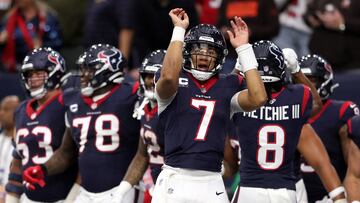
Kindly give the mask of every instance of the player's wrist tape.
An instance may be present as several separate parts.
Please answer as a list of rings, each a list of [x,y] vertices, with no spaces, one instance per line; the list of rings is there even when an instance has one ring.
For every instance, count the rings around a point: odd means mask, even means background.
[[[117,193],[121,195],[125,195],[132,187],[132,186],[129,182],[125,181],[121,181],[120,185],[118,187]]]
[[[360,201],[356,200],[354,201],[350,202],[352,203],[360,203]]]
[[[253,69],[257,69],[258,65],[253,49],[251,44],[248,43],[240,46],[235,49],[237,53],[238,57],[244,73],[248,71]]]
[[[22,180],[23,182],[22,177],[20,174],[10,173],[8,177],[8,180],[14,181],[19,183],[22,184]]]
[[[5,198],[5,202],[8,203],[19,203],[20,201],[21,200],[17,197],[7,194]]]
[[[346,199],[344,198],[342,199],[334,200],[333,203],[348,203]]]
[[[7,183],[5,187],[5,191],[8,193],[14,193],[20,196],[23,194],[24,190],[23,186],[21,186],[15,185],[9,182],[10,183]]]
[[[337,196],[345,192],[345,188],[342,186],[340,186],[334,189],[330,192],[329,193],[329,197],[332,199],[336,198]]]
[[[45,165],[43,164],[38,165],[41,167],[42,171],[44,176],[47,176],[48,172],[48,171]]]
[[[184,38],[186,30],[184,28],[177,26],[175,26],[173,30],[171,41],[171,42],[176,41],[184,42]]]

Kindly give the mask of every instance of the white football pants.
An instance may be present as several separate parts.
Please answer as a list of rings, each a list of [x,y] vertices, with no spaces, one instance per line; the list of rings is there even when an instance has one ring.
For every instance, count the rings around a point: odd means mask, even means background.
[[[220,203],[229,203],[229,201],[222,178],[220,173],[199,170],[195,170],[175,168],[168,166],[164,165],[162,171],[157,179],[153,193],[152,203]]]

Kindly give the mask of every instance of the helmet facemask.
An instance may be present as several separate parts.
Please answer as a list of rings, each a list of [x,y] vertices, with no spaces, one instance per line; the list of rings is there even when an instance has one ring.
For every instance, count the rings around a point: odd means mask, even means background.
[[[191,46],[190,51],[188,58],[188,59],[190,63],[190,70],[186,69],[189,72],[197,79],[201,81],[205,81],[207,80],[217,73],[218,73],[221,68],[222,61],[220,61],[220,59],[219,55],[220,49],[211,45],[207,43],[191,43],[190,46]]]
[[[155,90],[154,75],[153,73],[141,73],[140,76],[140,83],[142,91],[143,96],[154,102],[156,102],[155,94]]]
[[[23,74],[24,79],[25,77],[25,86],[26,88],[29,92],[31,97],[38,100],[39,99],[43,98],[46,95],[47,91],[46,84],[48,80],[49,77],[47,72],[46,71],[38,70],[28,70],[30,71],[25,71]]]

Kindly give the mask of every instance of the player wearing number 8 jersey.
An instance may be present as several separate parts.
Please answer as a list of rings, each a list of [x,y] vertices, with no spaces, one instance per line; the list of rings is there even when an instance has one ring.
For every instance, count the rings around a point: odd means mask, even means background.
[[[311,92],[307,86],[300,84],[284,84],[285,65],[290,70],[295,80],[300,83],[312,85],[300,71],[296,54],[291,50],[287,49],[283,51],[273,43],[269,41],[261,41],[254,43],[253,48],[259,64],[259,70],[267,92],[269,100],[266,104],[256,111],[250,112],[237,113],[232,117],[237,127],[241,151],[240,174],[241,179],[236,193],[232,202],[256,202],[267,203],[274,202],[281,203],[296,202],[294,167],[295,152],[298,149],[309,162],[316,167],[317,172],[323,177],[324,182],[329,192],[341,185],[335,170],[331,165],[325,149],[307,121],[312,112],[312,92],[316,97],[321,106],[321,101],[313,86]],[[343,196],[336,194],[337,198],[343,198]]]
[[[75,202],[83,203],[98,202],[110,202],[114,201],[114,196],[130,162],[135,154],[139,137],[139,123],[136,119],[132,118],[132,114],[137,97],[138,83],[128,81],[124,79],[123,70],[126,65],[125,60],[120,51],[113,46],[102,44],[92,45],[84,54],[79,57],[78,62],[81,76],[80,80],[81,86],[81,91],[70,91],[64,93],[64,102],[67,108],[66,114],[67,126],[67,133],[61,147],[57,150],[52,158],[39,168],[35,168],[41,172],[35,173],[32,171],[24,171],[24,177],[32,184],[36,184],[43,178],[38,174],[49,175],[58,173],[65,169],[72,161],[78,158],[79,171],[81,178],[81,188],[80,193]],[[134,190],[124,198],[124,202],[134,202]]]
[[[60,90],[61,81],[65,73],[65,62],[58,52],[54,51],[50,48],[40,48],[32,51],[24,60],[21,70],[21,75],[26,89],[31,99],[25,101],[20,105],[15,114],[15,118],[16,134],[15,138],[16,150],[13,154],[14,158],[11,168],[12,172],[9,177],[9,182],[6,187],[8,193],[7,202],[16,202],[11,196],[18,196],[23,188],[21,187],[21,176],[15,173],[21,172],[15,169],[21,165],[21,171],[31,168],[32,166],[45,163],[61,145],[65,129],[65,124],[64,117],[66,109],[62,99],[63,96]],[[77,169],[74,163],[69,169],[56,175],[48,176],[45,180],[46,184],[41,183],[41,187],[27,187],[22,202],[54,202],[64,200],[68,194],[75,181]],[[16,163],[21,161],[21,164]]]
[[[230,40],[238,52],[244,64],[245,74],[249,81],[248,90],[244,90],[242,78],[237,75],[223,76],[219,74],[227,52],[224,38],[217,28],[211,25],[201,24],[190,29],[184,40],[184,34],[189,22],[187,14],[180,8],[171,10],[169,14],[175,26],[172,39],[164,59],[163,67],[155,86],[159,115],[159,122],[164,135],[165,157],[165,165],[156,182],[152,202],[160,203],[165,202],[229,202],[220,173],[223,156],[224,144],[231,111],[253,110],[261,106],[266,99],[266,93],[256,68],[257,64],[251,47],[248,43],[248,30],[244,21],[236,17],[232,24],[233,32],[229,31]],[[183,56],[186,61],[183,65]],[[185,41],[184,51],[182,45]]]

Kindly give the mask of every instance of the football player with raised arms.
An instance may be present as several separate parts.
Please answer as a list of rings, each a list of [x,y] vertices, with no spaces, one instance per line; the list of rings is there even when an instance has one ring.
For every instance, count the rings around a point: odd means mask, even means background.
[[[160,203],[165,202],[229,202],[220,172],[223,156],[225,138],[231,112],[250,111],[260,107],[267,100],[265,90],[257,69],[257,62],[252,47],[248,42],[249,32],[246,24],[241,18],[236,17],[231,21],[232,31],[228,31],[231,43],[236,50],[243,65],[243,70],[247,79],[247,90],[243,85],[243,78],[236,74],[225,76],[219,74],[227,52],[224,38],[218,29],[213,25],[201,24],[191,28],[185,37],[185,31],[189,24],[189,19],[185,11],[181,8],[171,9],[169,14],[174,26],[172,38],[166,53],[160,75],[156,78],[155,95],[158,103],[159,121],[164,138],[165,154],[165,163],[155,185],[152,202]]]
[[[307,86],[302,84],[312,85],[301,72],[295,52],[291,50],[287,49],[283,51],[276,45],[269,41],[260,41],[253,44],[254,53],[259,64],[258,68],[265,86],[269,100],[265,105],[255,111],[238,113],[234,114],[233,121],[237,127],[241,152],[241,159],[239,171],[241,179],[235,195],[232,202],[253,202],[266,203],[275,202],[280,203],[297,202],[295,188],[296,180],[294,176],[294,166],[295,152],[297,150],[315,167],[328,191],[333,194],[341,185],[340,181],[334,169],[331,165],[329,158],[323,145],[307,121],[313,111],[312,94],[317,95],[316,90],[313,86],[313,91]],[[285,73],[285,67],[289,69],[295,81],[303,83],[301,84],[286,84],[284,79]],[[333,196],[334,200],[344,200],[344,194],[340,193]],[[317,105],[321,107],[321,103]]]
[[[139,121],[132,117],[133,110],[137,98],[138,82],[125,81],[123,71],[126,65],[125,59],[120,51],[116,48],[112,46],[104,44],[97,44],[92,46],[81,55],[78,60],[79,69],[81,76],[80,80],[81,86],[80,91],[72,90],[65,92],[64,97],[64,103],[67,108],[66,115],[66,123],[67,127],[64,139],[61,146],[46,163],[32,167],[24,171],[23,175],[25,180],[31,185],[36,185],[44,181],[45,177],[63,172],[72,163],[77,159],[79,167],[79,173],[81,177],[81,185],[80,192],[75,201],[77,203],[87,203],[110,202],[115,201],[114,197],[117,191],[121,189],[119,185],[132,159],[136,152],[140,132]],[[134,202],[135,194],[134,189],[124,197],[124,202]]]
[[[327,61],[320,56],[316,55],[309,55],[301,57],[300,64],[301,70],[313,83],[316,88],[322,100],[323,106],[320,112],[310,118],[309,122],[320,138],[324,145],[329,155],[332,164],[335,168],[341,180],[344,180],[347,169],[346,157],[345,157],[347,148],[344,147],[343,143],[347,142],[347,138],[340,136],[339,132],[342,126],[345,125],[348,119],[359,113],[358,107],[352,101],[343,101],[331,99],[329,98],[330,96],[338,85],[334,83],[333,78],[334,78],[331,66]],[[315,173],[313,169],[304,162],[301,165],[302,176],[305,184],[309,202],[322,201],[326,202],[329,197],[325,187],[321,183],[319,176]]]
[[[122,200],[124,195],[135,185],[140,181],[149,165],[150,165],[151,174],[153,182],[155,183],[158,176],[164,163],[163,152],[164,147],[163,144],[163,138],[157,136],[157,129],[158,119],[157,110],[158,108],[154,90],[155,86],[154,79],[155,74],[161,69],[166,50],[155,50],[145,57],[139,71],[140,73],[140,85],[138,93],[139,95],[139,105],[135,110],[133,116],[140,120],[141,126],[140,134],[141,138],[139,141],[137,152],[128,169],[120,185],[123,189],[117,194],[118,201]]]
[[[6,186],[7,195],[6,202],[12,203],[19,202],[19,198],[24,188],[22,184],[22,179],[21,172],[28,170],[39,164],[44,164],[60,146],[66,129],[64,116],[66,108],[63,102],[63,94],[60,89],[66,70],[65,61],[59,53],[49,48],[39,48],[34,50],[26,56],[20,69],[21,77],[27,92],[31,98],[21,103],[15,113],[15,120],[16,134],[14,138],[15,144],[14,158],[10,170],[9,181]],[[40,187],[26,184],[25,194],[20,202],[56,202],[64,200],[67,196],[75,181],[77,173],[77,169],[76,164],[71,164],[69,168],[55,175],[48,176],[39,183]]]

